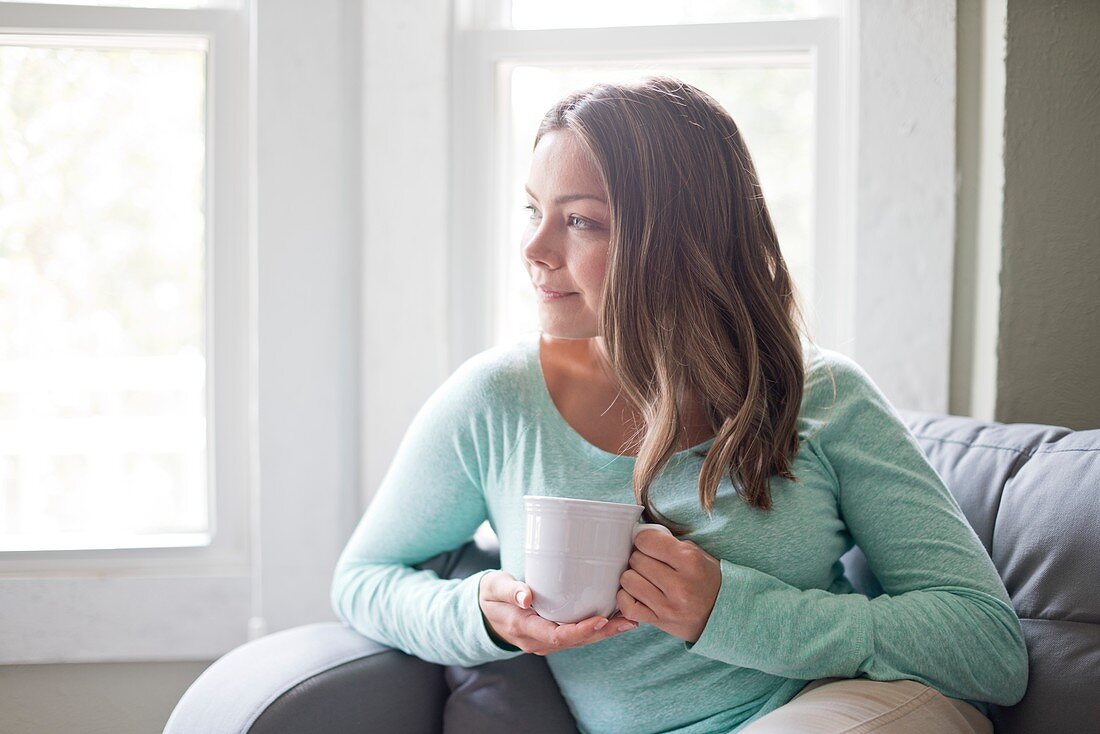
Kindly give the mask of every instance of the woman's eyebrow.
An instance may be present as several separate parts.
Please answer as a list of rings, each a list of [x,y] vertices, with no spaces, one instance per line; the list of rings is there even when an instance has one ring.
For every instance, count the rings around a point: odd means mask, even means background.
[[[603,204],[607,203],[603,196],[587,193],[573,193],[560,196],[554,199],[554,203],[560,204],[585,199],[591,199]],[[534,194],[529,188],[525,186],[525,190],[533,199],[538,200]]]

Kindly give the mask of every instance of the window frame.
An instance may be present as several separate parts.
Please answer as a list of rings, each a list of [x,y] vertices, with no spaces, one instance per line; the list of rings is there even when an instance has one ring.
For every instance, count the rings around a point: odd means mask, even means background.
[[[494,342],[501,290],[499,280],[504,268],[498,246],[508,236],[507,193],[501,185],[507,175],[504,145],[493,143],[509,135],[506,75],[498,70],[507,65],[574,62],[688,62],[743,53],[799,51],[808,53],[812,59],[815,102],[815,127],[812,230],[813,303],[806,303],[812,334],[822,344],[851,343],[855,329],[853,290],[855,271],[853,237],[854,188],[851,184],[855,137],[846,134],[853,87],[849,84],[851,55],[845,52],[846,15],[808,18],[704,24],[520,30],[502,27],[507,19],[507,1],[459,3],[455,18],[451,83],[452,133],[451,195],[454,214],[448,326],[450,369]],[[486,237],[483,223],[471,212],[493,212],[492,237]]]
[[[0,607],[0,664],[212,659],[248,639],[253,620],[252,523],[257,472],[254,274],[252,155],[252,96],[249,4],[236,8],[171,9],[0,3],[4,18],[0,34],[181,35],[204,37],[208,43],[205,184],[205,325],[208,491],[211,502],[211,543],[207,546],[0,552],[0,595],[10,602]]]

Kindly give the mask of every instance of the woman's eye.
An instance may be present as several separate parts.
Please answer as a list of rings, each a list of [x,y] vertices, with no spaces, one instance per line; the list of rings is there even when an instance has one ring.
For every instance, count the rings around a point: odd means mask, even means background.
[[[539,216],[537,211],[533,205],[527,205],[523,208],[529,212],[529,219],[535,219]]]
[[[570,225],[574,226],[581,229],[586,229],[590,226],[588,221],[576,215],[569,215],[569,221]]]

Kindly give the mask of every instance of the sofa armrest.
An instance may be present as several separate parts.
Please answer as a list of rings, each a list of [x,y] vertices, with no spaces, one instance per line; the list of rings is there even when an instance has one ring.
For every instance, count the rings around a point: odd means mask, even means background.
[[[350,731],[440,732],[444,706],[449,690],[441,668],[368,639],[341,623],[327,622],[306,625],[265,636],[234,649],[207,668],[183,695],[165,726],[164,734],[194,734],[201,731],[222,734],[273,734],[280,731],[301,734],[343,734]]]

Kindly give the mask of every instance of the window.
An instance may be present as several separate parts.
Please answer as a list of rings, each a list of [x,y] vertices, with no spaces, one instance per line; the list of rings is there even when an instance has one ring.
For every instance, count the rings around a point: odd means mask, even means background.
[[[839,277],[841,212],[842,94],[839,3],[783,1],[748,3],[632,2],[628,10],[620,3],[548,3],[514,0],[509,3],[471,3],[461,7],[457,20],[453,107],[456,148],[454,189],[458,256],[452,270],[459,296],[452,301],[452,350],[469,355],[491,344],[505,343],[538,326],[536,303],[518,248],[524,222],[523,193],[535,131],[542,114],[564,93],[594,82],[624,80],[656,72],[676,76],[710,93],[728,110],[742,131],[755,164],[811,329],[832,334],[844,330],[843,279]],[[489,223],[464,219],[464,213],[490,212]]]
[[[0,4],[0,301],[0,592],[9,602],[0,641],[0,663],[128,659],[199,659],[225,651],[227,640],[244,640],[250,612],[248,518],[251,472],[249,324],[248,123],[248,14],[239,7],[205,8],[212,3],[154,2],[155,8]],[[171,636],[155,631],[177,624]]]
[[[210,541],[208,462],[205,320],[205,71],[209,46],[203,38],[58,36],[10,34],[0,39],[0,156],[14,164],[0,169],[5,213],[0,228],[0,551],[200,545]]]

